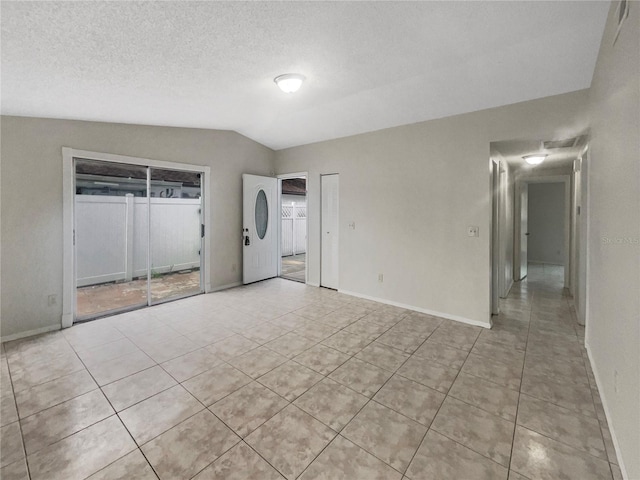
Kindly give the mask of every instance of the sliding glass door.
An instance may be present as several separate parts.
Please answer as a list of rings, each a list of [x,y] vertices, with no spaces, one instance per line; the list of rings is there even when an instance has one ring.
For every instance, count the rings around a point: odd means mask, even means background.
[[[76,274],[76,320],[86,320],[146,306],[202,292],[201,265],[202,257],[202,175],[196,172],[162,169],[140,165],[80,159],[75,159],[74,235]]]
[[[151,302],[156,303],[201,292],[200,262],[202,249],[202,238],[201,201],[202,197],[200,173],[151,168],[150,217],[151,280],[150,284]]]

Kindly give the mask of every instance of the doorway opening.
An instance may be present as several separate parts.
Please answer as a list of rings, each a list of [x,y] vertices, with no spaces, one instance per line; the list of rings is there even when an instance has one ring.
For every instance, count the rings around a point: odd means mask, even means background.
[[[565,182],[559,182],[551,183],[535,182],[528,184],[528,188],[521,190],[528,192],[527,211],[527,226],[526,230],[527,242],[526,260],[528,264],[527,273],[531,280],[535,281],[541,278],[554,279],[564,284],[565,272],[568,273],[568,250],[565,237]]]
[[[279,176],[281,228],[280,226],[280,263],[279,276],[285,279],[299,282],[306,283],[307,230],[307,175]]]
[[[206,252],[204,211],[205,185],[208,180],[208,168],[177,164],[88,152],[63,149],[65,176],[65,291],[63,325],[68,326],[75,322],[89,320],[203,293],[208,285],[208,271],[205,267]]]
[[[490,143],[490,177],[492,204],[491,257],[491,313],[499,312],[513,285],[528,278],[530,285],[540,278],[556,278],[571,292],[576,279],[583,273],[579,267],[579,253],[575,246],[580,209],[579,204],[573,199],[581,195],[584,190],[580,182],[571,180],[580,169],[581,159],[586,156],[587,136],[581,135],[573,138],[544,140],[505,140]],[[531,164],[524,158],[539,152],[544,157],[542,163]],[[521,301],[524,306],[529,300],[525,291],[521,289]]]
[[[540,171],[537,175],[531,173],[519,176],[516,181],[516,208],[515,237],[516,245],[514,249],[517,257],[515,264],[516,269],[515,278],[520,281],[529,276],[533,282],[542,275],[546,278],[557,277],[562,283],[564,288],[570,289],[571,255],[571,225],[572,219],[571,192],[572,187],[569,175],[542,175]]]

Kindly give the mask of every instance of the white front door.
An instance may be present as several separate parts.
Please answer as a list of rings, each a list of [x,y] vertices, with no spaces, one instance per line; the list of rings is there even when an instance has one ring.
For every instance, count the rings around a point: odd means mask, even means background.
[[[278,217],[277,213],[278,195],[278,180],[275,178],[243,174],[243,283],[246,284],[278,276]]]
[[[524,279],[528,273],[528,238],[529,234],[528,229],[528,184],[523,182],[520,193],[520,271],[520,280]]]
[[[338,256],[339,246],[338,210],[339,198],[339,176],[336,174],[321,176],[321,269],[321,273],[320,286],[336,289],[338,288],[339,268]]]

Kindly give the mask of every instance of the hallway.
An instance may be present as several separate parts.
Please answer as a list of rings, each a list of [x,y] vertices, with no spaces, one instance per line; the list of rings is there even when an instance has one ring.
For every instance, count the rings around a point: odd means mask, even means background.
[[[570,298],[564,288],[564,270],[563,266],[529,264],[527,279],[515,283],[506,299],[500,299],[500,314],[494,317],[494,328],[484,333],[491,342],[524,350],[524,362],[511,464],[512,469],[527,476],[521,478],[557,478],[562,471],[569,478],[610,478],[602,459],[610,462],[611,475],[614,480],[622,479],[601,401],[584,345],[585,327],[577,324]],[[495,351],[495,361],[508,360],[505,349]],[[524,452],[537,452],[527,456]]]

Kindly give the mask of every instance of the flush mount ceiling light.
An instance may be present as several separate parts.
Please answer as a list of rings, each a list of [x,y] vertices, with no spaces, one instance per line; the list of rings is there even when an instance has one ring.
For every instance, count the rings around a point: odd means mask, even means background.
[[[537,165],[541,164],[545,160],[548,155],[546,154],[534,154],[530,155],[527,155],[522,157],[528,164],[533,165]]]
[[[304,75],[292,73],[280,75],[273,80],[283,92],[288,93],[293,93],[299,90],[302,84],[305,79]]]

